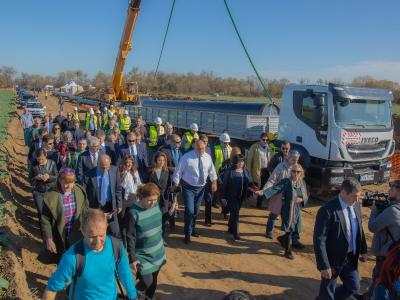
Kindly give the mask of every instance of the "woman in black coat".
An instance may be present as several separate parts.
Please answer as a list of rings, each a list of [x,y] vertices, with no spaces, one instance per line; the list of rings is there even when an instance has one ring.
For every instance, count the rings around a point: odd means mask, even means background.
[[[29,179],[32,185],[32,191],[33,199],[37,209],[39,221],[41,219],[43,204],[44,194],[55,187],[55,183],[58,175],[57,167],[54,161],[50,159],[47,159],[47,155],[45,149],[40,149],[35,152],[35,159],[30,169],[29,175]]]
[[[224,174],[223,187],[223,198],[227,200],[228,205],[230,213],[228,225],[228,231],[233,235],[235,240],[240,240],[239,229],[239,212],[243,201],[246,196],[247,189],[252,183],[248,172],[245,168],[245,160],[244,155],[238,154],[233,157],[232,163],[232,167],[226,170]]]
[[[168,212],[169,208],[168,191],[171,183],[170,179],[170,175],[167,162],[167,157],[165,153],[158,151],[155,155],[151,166],[148,173],[146,183],[155,183],[160,190],[160,198],[159,203],[160,209],[162,213],[162,225],[163,237],[165,234],[165,226],[169,216]]]

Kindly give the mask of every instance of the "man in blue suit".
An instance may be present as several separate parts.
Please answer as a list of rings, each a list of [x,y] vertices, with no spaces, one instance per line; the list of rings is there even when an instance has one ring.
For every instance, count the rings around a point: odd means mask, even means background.
[[[366,261],[367,247],[362,225],[362,220],[361,209],[359,201],[362,193],[360,184],[354,177],[343,181],[339,195],[331,200],[320,208],[317,214],[313,237],[315,254],[317,263],[317,267],[321,274],[321,281],[319,294],[317,300],[332,300],[359,299],[357,293],[360,287],[360,278],[358,272],[358,258],[362,261]],[[338,277],[342,280],[343,285],[336,287],[336,281]]]
[[[142,143],[138,144],[137,141],[137,136],[134,132],[129,132],[127,136],[127,143],[119,148],[119,159],[117,164],[118,166],[123,157],[127,156],[131,156],[134,160],[136,164],[141,181],[146,178],[147,172],[148,166],[149,168],[146,144]]]

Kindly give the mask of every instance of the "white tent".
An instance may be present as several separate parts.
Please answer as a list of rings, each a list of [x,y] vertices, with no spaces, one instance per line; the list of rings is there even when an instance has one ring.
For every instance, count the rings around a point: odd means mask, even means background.
[[[83,87],[75,83],[75,81],[70,81],[69,83],[61,87],[61,92],[62,92],[74,95],[75,94],[83,91]]]

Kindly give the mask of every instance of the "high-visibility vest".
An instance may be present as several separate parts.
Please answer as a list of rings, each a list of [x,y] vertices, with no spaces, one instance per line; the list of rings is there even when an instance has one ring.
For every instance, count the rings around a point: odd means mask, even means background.
[[[108,115],[109,114],[105,113],[103,115],[103,126],[101,127],[105,128],[108,123]]]
[[[270,150],[272,155],[275,155],[273,154],[277,153],[278,149],[274,143],[270,143],[269,145],[268,143],[268,146]]]
[[[148,145],[150,147],[154,147],[158,144],[157,143],[158,136],[156,127],[153,125],[152,124],[149,128],[149,130],[150,140],[151,140]]]
[[[214,146],[214,154],[215,158],[214,165],[217,172],[218,172],[221,167],[224,160],[223,153],[222,145],[218,144]],[[228,153],[228,157],[229,159],[232,150],[231,146],[228,145],[227,147]]]
[[[187,151],[191,148],[191,144],[193,139],[193,136],[190,131],[187,131],[183,134],[185,134],[186,140],[184,146],[184,150]]]
[[[72,115],[72,120],[77,121],[79,121],[79,113],[77,112],[73,112]]]
[[[131,120],[129,116],[122,115],[120,118],[119,122],[120,124],[120,130],[124,132],[125,132],[129,131],[131,124]]]

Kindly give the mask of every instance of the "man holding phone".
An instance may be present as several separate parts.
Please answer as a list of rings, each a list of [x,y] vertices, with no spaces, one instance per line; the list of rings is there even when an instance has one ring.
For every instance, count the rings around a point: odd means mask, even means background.
[[[104,154],[99,157],[97,166],[86,173],[83,177],[83,185],[86,189],[90,208],[99,208],[103,210],[108,221],[108,233],[115,237],[120,238],[120,230],[117,216],[122,210],[122,190],[120,176],[117,167],[111,165],[111,160],[109,156]]]

